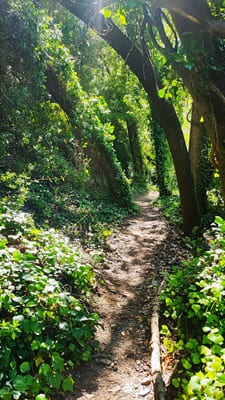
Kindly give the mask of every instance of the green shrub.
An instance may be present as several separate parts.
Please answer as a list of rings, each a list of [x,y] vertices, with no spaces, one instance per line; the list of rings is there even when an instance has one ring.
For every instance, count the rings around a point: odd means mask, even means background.
[[[28,214],[12,211],[3,205],[0,217],[1,228],[0,245],[1,272],[0,277],[0,313],[1,317],[0,330],[0,399],[50,399],[57,390],[69,391],[73,389],[73,379],[70,373],[70,369],[81,362],[89,360],[96,343],[93,338],[98,320],[98,315],[89,311],[87,305],[93,278],[91,267],[80,262],[81,254],[69,242],[68,238],[60,234],[54,229],[46,231],[36,229],[32,219]]]
[[[216,224],[212,227],[214,238],[209,241],[209,250],[200,255],[185,262],[183,268],[179,267],[174,267],[173,272],[169,277],[168,284],[162,296],[162,300],[165,307],[164,315],[169,318],[177,322],[177,340],[176,347],[181,353],[181,361],[182,367],[178,370],[177,377],[173,378],[172,383],[180,391],[176,398],[184,400],[224,399],[225,381],[225,350],[224,346],[225,332],[225,317],[224,313],[225,305],[225,235],[225,221],[220,217],[216,217]],[[168,342],[168,337],[166,337],[166,342]]]

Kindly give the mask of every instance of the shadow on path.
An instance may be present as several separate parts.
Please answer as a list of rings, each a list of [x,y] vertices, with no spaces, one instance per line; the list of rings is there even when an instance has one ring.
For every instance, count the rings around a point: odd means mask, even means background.
[[[182,258],[182,249],[177,235],[169,229],[157,208],[152,206],[151,202],[156,194],[148,193],[136,202],[140,208],[140,215],[130,220],[117,232],[109,240],[109,245],[111,249],[104,262],[98,266],[99,272],[105,281],[105,285],[99,285],[95,298],[97,311],[100,315],[104,330],[99,328],[96,336],[100,343],[100,349],[91,362],[77,368],[73,375],[75,383],[74,392],[65,396],[66,400],[85,399],[108,400],[123,400],[142,399],[153,400],[153,389],[151,381],[147,385],[143,385],[143,381],[150,374],[150,359],[149,348],[150,332],[149,319],[151,315],[152,303],[155,297],[157,288],[162,278],[162,272],[172,264]]]

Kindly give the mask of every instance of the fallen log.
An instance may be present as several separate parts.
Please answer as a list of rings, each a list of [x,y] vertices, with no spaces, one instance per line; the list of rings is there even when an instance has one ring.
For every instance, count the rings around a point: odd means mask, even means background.
[[[151,370],[154,388],[154,400],[166,400],[166,389],[162,374],[160,356],[160,346],[159,323],[159,295],[166,281],[166,277],[165,277],[159,288],[153,308],[151,319]]]

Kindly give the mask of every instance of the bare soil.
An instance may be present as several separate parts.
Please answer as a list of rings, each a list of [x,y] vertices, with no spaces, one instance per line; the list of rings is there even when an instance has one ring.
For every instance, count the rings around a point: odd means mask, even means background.
[[[151,192],[138,197],[137,204],[140,209],[139,215],[126,221],[123,226],[108,239],[108,245],[111,250],[107,252],[104,262],[96,266],[98,276],[104,279],[104,284],[98,284],[94,299],[94,308],[100,315],[103,328],[99,327],[96,337],[100,344],[99,350],[90,363],[80,367],[74,373],[75,388],[73,393],[67,394],[66,399],[71,400],[77,399],[82,400],[92,399],[97,400],[131,400],[136,399],[153,400],[154,396],[151,376],[150,353],[150,322],[152,306],[159,285],[162,279],[162,272],[169,268],[171,264],[179,262],[183,259],[183,252],[179,236],[171,230],[158,209],[151,202],[157,197],[157,193]],[[166,361],[162,359],[164,366]]]

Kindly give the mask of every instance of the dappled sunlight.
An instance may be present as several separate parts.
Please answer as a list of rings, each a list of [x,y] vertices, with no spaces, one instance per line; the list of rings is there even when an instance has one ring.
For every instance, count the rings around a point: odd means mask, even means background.
[[[97,338],[100,342],[100,350],[91,364],[88,370],[90,374],[88,380],[85,374],[85,381],[80,373],[79,380],[82,390],[77,390],[75,398],[85,399],[91,385],[89,395],[100,400],[114,398],[118,392],[121,398],[128,399],[139,398],[140,393],[148,395],[149,400],[153,399],[153,388],[147,379],[150,369],[149,343],[151,335],[149,321],[151,310],[161,278],[160,271],[167,267],[170,258],[179,257],[173,235],[168,235],[167,227],[160,214],[158,209],[150,205],[147,193],[139,203],[142,212],[138,217],[130,219],[127,225],[107,240],[111,250],[106,256],[103,264],[98,266],[100,275],[105,284],[98,286],[97,307],[100,314],[104,329],[98,328]],[[161,227],[160,235],[157,230],[157,221]],[[146,247],[142,247],[142,242],[146,238]],[[148,234],[155,240],[147,241]],[[148,382],[146,387],[140,383]],[[154,214],[153,220],[149,217]]]

